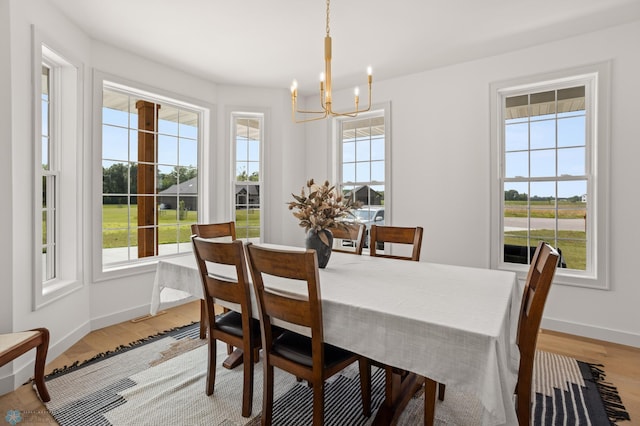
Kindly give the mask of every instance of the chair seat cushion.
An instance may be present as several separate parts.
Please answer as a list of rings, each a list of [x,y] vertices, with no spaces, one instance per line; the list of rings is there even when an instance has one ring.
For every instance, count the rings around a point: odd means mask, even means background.
[[[37,331],[26,331],[22,332],[10,333],[4,334],[0,334],[0,354],[11,349],[34,336],[40,333]]]
[[[240,337],[243,337],[242,322],[242,317],[240,313],[233,311],[229,311],[227,312],[216,316],[215,321],[216,328],[226,333]],[[254,341],[259,342],[261,338],[260,333],[260,324],[258,320],[251,318],[250,321],[251,322],[250,326]]]
[[[272,353],[308,367],[312,367],[312,343],[311,338],[300,334],[289,331],[285,331],[273,340]],[[345,360],[355,355],[353,353],[343,349],[324,343],[324,367],[328,368]]]

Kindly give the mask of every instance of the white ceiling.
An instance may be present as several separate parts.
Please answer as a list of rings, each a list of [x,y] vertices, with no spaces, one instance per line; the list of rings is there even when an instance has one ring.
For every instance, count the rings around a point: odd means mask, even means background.
[[[317,89],[319,72],[324,68],[323,39],[325,35],[325,0],[50,0],[93,38],[218,83],[277,88],[288,88],[295,77],[303,93]],[[331,3],[330,26],[333,43],[333,84],[335,89],[366,84],[366,67],[371,64],[376,81],[534,45],[640,19],[640,0],[335,0]]]

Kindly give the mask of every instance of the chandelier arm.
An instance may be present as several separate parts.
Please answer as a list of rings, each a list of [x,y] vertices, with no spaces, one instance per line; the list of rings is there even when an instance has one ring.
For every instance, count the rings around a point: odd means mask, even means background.
[[[314,117],[306,119],[301,119],[299,120],[295,118],[295,114],[293,114],[293,118],[295,123],[304,123],[308,122],[317,121],[321,120],[326,119],[327,115],[326,111],[324,114],[318,117]]]

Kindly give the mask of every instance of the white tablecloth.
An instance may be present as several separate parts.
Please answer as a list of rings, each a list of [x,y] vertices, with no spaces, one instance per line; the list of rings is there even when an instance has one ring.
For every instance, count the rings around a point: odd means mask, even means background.
[[[319,270],[322,295],[324,335],[327,342],[384,363],[419,374],[477,396],[484,408],[484,424],[517,424],[513,395],[517,379],[519,352],[515,343],[520,301],[516,275],[510,272],[419,262],[415,262],[333,253],[326,269]],[[156,313],[161,302],[164,288],[178,289],[196,297],[203,297],[194,256],[159,261],[152,295],[151,314]],[[265,284],[296,292],[294,283],[273,279]]]

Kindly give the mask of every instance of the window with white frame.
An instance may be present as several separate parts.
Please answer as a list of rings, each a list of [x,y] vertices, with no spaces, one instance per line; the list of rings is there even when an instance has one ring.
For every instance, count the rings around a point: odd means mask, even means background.
[[[202,131],[202,109],[175,99],[170,99],[104,80],[102,93],[102,264],[104,269],[135,264],[162,256],[191,252],[190,237],[191,233],[190,226],[198,221],[200,192],[198,176],[199,142]]]
[[[521,270],[527,266],[539,241],[545,241],[558,249],[560,256],[557,275],[559,282],[600,287],[606,287],[606,253],[602,251],[606,244],[605,199],[607,175],[607,151],[604,147],[606,135],[599,126],[607,127],[605,103],[600,98],[603,73],[595,71],[527,84],[496,88],[497,137],[499,157],[499,187],[492,207],[499,208],[493,216],[499,217],[499,235],[494,235],[499,241],[493,259],[500,267]]]
[[[256,242],[260,242],[262,234],[262,210],[261,194],[263,174],[262,169],[262,155],[264,132],[263,125],[265,116],[261,113],[232,113],[232,138],[234,163],[233,168],[234,172],[233,185],[233,214],[236,231],[236,238]]]
[[[35,132],[36,138],[34,151],[36,176],[34,181],[35,207],[35,260],[34,264],[35,278],[34,305],[36,309],[81,286],[80,274],[81,254],[81,220],[79,212],[82,198],[80,181],[82,145],[80,140],[81,90],[81,78],[80,67],[44,43],[40,34],[34,30],[34,44]]]
[[[337,120],[338,185],[343,195],[352,197],[363,205],[354,212],[355,216],[352,220],[367,225],[367,235],[371,225],[383,225],[388,222],[388,199],[386,190],[388,186],[388,155],[389,151],[385,110],[378,110],[365,114],[360,114],[354,118],[343,118]],[[369,247],[367,242],[364,247]],[[387,212],[385,218],[385,208]]]

